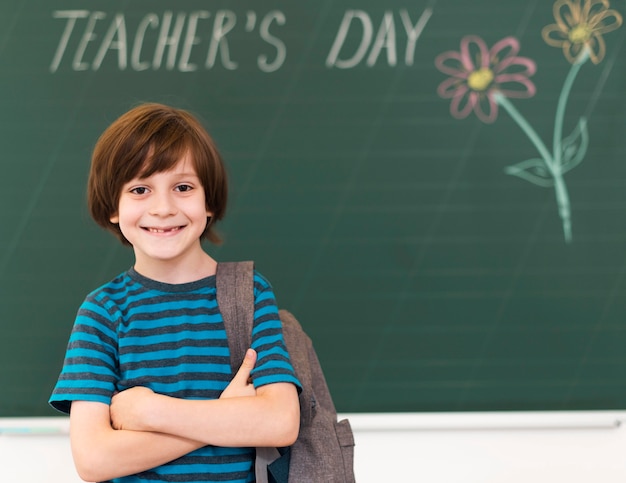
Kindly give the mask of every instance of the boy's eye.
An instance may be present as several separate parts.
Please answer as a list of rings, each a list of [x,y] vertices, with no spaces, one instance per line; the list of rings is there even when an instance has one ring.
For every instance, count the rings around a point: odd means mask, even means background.
[[[130,190],[130,192],[134,194],[141,195],[145,194],[147,192],[147,188],[143,187],[137,187]]]
[[[192,190],[193,188],[189,185],[183,184],[177,186],[176,189],[181,192],[187,192]]]

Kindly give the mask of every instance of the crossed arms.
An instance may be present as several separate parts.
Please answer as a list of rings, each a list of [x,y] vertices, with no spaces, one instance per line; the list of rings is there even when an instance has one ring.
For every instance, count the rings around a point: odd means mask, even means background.
[[[256,353],[250,348],[237,374],[218,400],[185,400],[157,394],[144,387],[135,387],[116,394],[110,406],[96,402],[76,401],[72,403],[70,418],[70,436],[74,461],[79,474],[85,481],[101,481],[137,473],[162,465],[206,445],[238,447],[249,446],[288,446],[296,440],[299,428],[299,406],[296,386],[290,383],[271,384],[255,389],[249,381],[250,373],[256,362]]]

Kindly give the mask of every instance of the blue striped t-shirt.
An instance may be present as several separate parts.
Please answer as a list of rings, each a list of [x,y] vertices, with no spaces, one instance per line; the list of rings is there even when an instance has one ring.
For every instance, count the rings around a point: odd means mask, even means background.
[[[137,386],[147,387],[160,394],[187,399],[217,399],[232,379],[228,345],[223,320],[217,304],[215,276],[184,284],[165,284],[144,277],[131,268],[89,295],[80,307],[68,345],[63,368],[49,403],[58,410],[69,413],[71,402],[77,400],[110,403],[114,392]],[[254,480],[254,449],[207,446],[174,461],[149,471],[115,480],[120,483],[165,481],[188,482],[248,482]],[[263,276],[255,271],[254,280],[255,307],[252,346],[258,353],[257,364],[251,374],[255,387],[281,382],[289,382],[299,386],[287,353],[272,287]]]

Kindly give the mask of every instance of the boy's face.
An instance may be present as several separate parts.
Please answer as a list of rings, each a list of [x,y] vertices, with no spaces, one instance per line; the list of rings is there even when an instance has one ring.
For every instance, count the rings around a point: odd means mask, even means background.
[[[186,154],[171,170],[154,174],[146,178],[136,178],[123,185],[117,213],[110,218],[111,223],[119,224],[120,230],[134,248],[136,261],[135,268],[141,273],[148,275],[155,263],[193,263],[202,252],[200,238],[206,227],[207,219],[211,214],[206,208],[204,190],[189,154]]]

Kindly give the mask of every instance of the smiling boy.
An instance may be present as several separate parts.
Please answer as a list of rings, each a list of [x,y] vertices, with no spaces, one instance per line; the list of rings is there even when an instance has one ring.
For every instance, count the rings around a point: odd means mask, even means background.
[[[220,241],[213,227],[224,216],[227,194],[226,175],[222,160],[210,136],[189,112],[158,104],[142,104],[120,117],[101,136],[94,149],[88,185],[88,205],[95,221],[115,234],[125,244],[133,246],[135,265],[88,295],[78,311],[61,374],[49,401],[54,407],[70,414],[71,446],[79,476],[88,481],[141,482],[169,481],[186,482],[254,482],[254,446],[287,446],[296,439],[299,425],[298,381],[294,374],[284,342],[273,291],[267,280],[257,272],[254,278],[255,308],[252,346],[235,377],[231,374],[228,345],[223,321],[216,299],[215,275],[218,263],[202,248],[201,240]]]
[[[118,226],[124,237],[133,247],[135,256],[134,269],[146,277],[170,283],[182,283],[198,279],[207,274],[215,272],[216,262],[200,247],[200,240],[207,224],[213,215],[205,205],[204,188],[195,170],[190,153],[185,153],[180,161],[168,171],[157,172],[146,178],[133,178],[122,187],[118,210],[110,218],[111,223]]]

